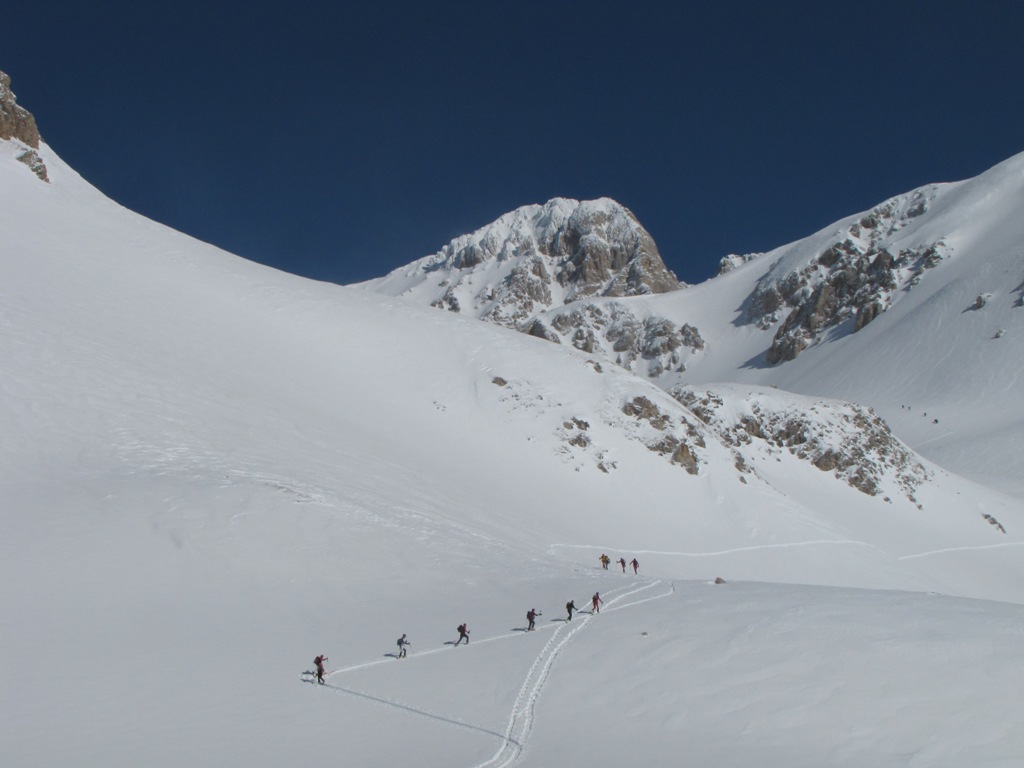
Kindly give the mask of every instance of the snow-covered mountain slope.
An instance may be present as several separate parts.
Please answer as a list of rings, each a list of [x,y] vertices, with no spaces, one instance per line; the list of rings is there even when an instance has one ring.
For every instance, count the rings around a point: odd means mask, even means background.
[[[910,751],[925,751],[924,764],[995,763],[1023,752],[1013,727],[1014,671],[1024,664],[1017,631],[1021,607],[929,593],[1024,601],[1024,517],[1015,501],[901,453],[864,454],[884,493],[869,495],[849,485],[850,468],[821,468],[774,438],[790,396],[751,387],[734,395],[749,411],[689,408],[654,383],[571,348],[371,293],[307,281],[255,265],[144,219],[105,199],[41,143],[49,184],[16,159],[20,147],[0,141],[0,480],[6,502],[0,513],[0,765],[210,766],[296,765],[551,765],[570,731],[587,732],[576,696],[621,728],[614,747],[650,764],[663,764],[679,750],[767,765],[896,764]],[[582,608],[595,591],[605,596],[604,613],[555,622],[570,597]],[[914,591],[917,595],[742,584],[737,579]],[[756,412],[763,436],[727,441],[725,423]],[[996,708],[986,718],[949,716],[949,685],[967,708],[983,698]],[[827,449],[841,422],[823,416],[807,426],[808,443]],[[327,686],[313,688],[302,674],[318,652],[330,656]],[[598,568],[600,553],[640,559],[639,576]],[[721,730],[707,735],[704,720],[688,718],[702,689]],[[414,644],[408,660],[385,657],[403,631]],[[900,477],[911,464],[927,476],[908,495]],[[469,622],[472,644],[452,651],[455,625]],[[818,663],[844,647],[847,661],[824,676]],[[545,614],[535,633],[520,632],[530,606]],[[813,735],[788,726],[785,715],[814,722]],[[702,659],[704,672],[673,662],[683,658]],[[877,701],[894,714],[879,723]],[[903,677],[891,675],[894,648]]]
[[[513,328],[527,328],[538,313],[590,296],[633,296],[677,290],[681,285],[664,264],[652,238],[631,212],[613,200],[580,201],[556,198],[543,205],[523,206],[473,233],[456,238],[437,253],[421,259],[386,276],[359,285],[363,288],[387,295],[402,297]]]
[[[3,279],[9,400],[47,405],[14,412],[6,431],[82,461],[98,448],[130,466],[213,465],[228,479],[252,452],[272,464],[299,455],[338,476],[368,477],[367,464],[414,468],[448,490],[472,497],[475,521],[514,540],[545,531],[544,545],[631,540],[633,548],[687,550],[695,540],[712,550],[809,539],[865,540],[896,557],[955,543],[985,545],[1007,542],[982,516],[991,513],[1011,532],[1014,503],[914,460],[914,475],[929,478],[908,491],[897,467],[876,460],[886,493],[873,496],[852,489],[847,476],[772,445],[738,445],[650,382],[585,355],[486,324],[341,287],[307,282],[242,261],[135,216],[100,196],[52,157],[53,184],[42,184],[13,161],[4,166],[6,188],[18,191],[5,203],[5,241],[10,249]],[[838,577],[791,554],[774,578],[869,586],[893,585],[884,580]],[[223,421],[248,432],[246,446],[221,447]],[[15,440],[6,444],[14,467],[38,460]],[[302,485],[317,484],[320,473],[291,458]],[[894,560],[886,568],[920,586],[918,573]],[[856,515],[837,523],[821,495]],[[488,507],[490,498],[504,499],[518,511],[514,518]],[[794,407],[782,392],[761,401],[783,410]],[[79,429],[76,439],[46,441],[44,435]],[[901,534],[892,535],[876,520],[891,520]],[[951,500],[958,491],[971,498],[970,504]],[[921,504],[931,523],[920,526]],[[557,515],[539,501],[552,498]],[[358,455],[358,471],[345,468]]]
[[[586,298],[537,314],[522,328],[534,335],[577,348],[656,381],[663,388],[728,381],[781,387],[795,392],[849,400],[875,409],[908,444],[948,469],[1024,497],[1024,307],[1024,220],[1019,215],[1024,197],[1024,153],[969,181],[922,187],[839,222],[803,240],[766,253],[723,258],[723,274],[700,285],[658,295],[615,298]]]

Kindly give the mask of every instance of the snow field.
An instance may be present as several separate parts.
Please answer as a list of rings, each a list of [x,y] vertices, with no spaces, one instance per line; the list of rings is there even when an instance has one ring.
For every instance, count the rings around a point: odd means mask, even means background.
[[[1024,671],[1024,610],[1020,606],[919,594],[740,583],[717,584],[678,583],[673,596],[601,618],[600,630],[586,634],[559,663],[561,685],[548,687],[533,735],[546,749],[542,764],[642,761],[651,764],[794,766],[914,766],[1015,765],[1024,753],[1019,704]]]
[[[723,447],[696,478],[649,451],[622,417],[621,400],[641,392],[668,409],[668,396],[617,371],[598,375],[582,355],[496,328],[256,267],[119,209],[42,148],[54,184],[44,186],[11,158],[0,159],[0,483],[5,497],[0,523],[0,765],[209,766],[537,766],[618,760],[658,766],[685,757],[712,765],[1007,765],[1020,760],[1021,607],[929,595],[927,591],[1024,601],[1019,550],[1024,522],[1012,502],[959,479],[944,479],[922,512],[912,505],[883,505],[784,455],[760,457],[757,476],[741,484]],[[592,451],[572,452],[559,430],[573,416],[589,422],[593,445],[617,466],[600,473]],[[608,600],[602,615],[559,623],[566,599],[584,608],[596,589]],[[597,569],[600,552],[641,560],[640,577]],[[328,685],[314,688],[303,675],[319,652],[330,657]],[[795,582],[878,588],[873,592],[737,582]],[[405,661],[387,657],[403,632],[413,644]],[[536,633],[520,633],[530,606],[543,611]],[[472,630],[470,647],[449,648],[463,620]],[[993,512],[1010,532],[1002,536],[979,516]]]

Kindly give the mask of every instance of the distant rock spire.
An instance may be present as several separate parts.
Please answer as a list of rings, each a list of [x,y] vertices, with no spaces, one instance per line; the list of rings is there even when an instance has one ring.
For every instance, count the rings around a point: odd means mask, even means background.
[[[35,119],[31,113],[16,103],[16,98],[10,87],[10,77],[0,70],[0,140],[14,140],[26,146],[26,150],[20,153],[17,159],[25,164],[43,181],[49,181],[46,167],[38,152],[40,138]]]

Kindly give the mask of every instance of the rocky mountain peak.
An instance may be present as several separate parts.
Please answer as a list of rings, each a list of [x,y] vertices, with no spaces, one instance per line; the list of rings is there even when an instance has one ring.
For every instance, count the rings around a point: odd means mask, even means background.
[[[17,159],[25,164],[42,180],[48,181],[46,167],[38,153],[40,138],[34,117],[31,113],[17,104],[16,98],[10,87],[11,83],[10,76],[0,70],[0,140],[13,140],[25,145],[25,150],[18,155]]]
[[[540,312],[593,296],[620,297],[669,292],[682,287],[677,278],[665,265],[651,236],[628,209],[608,197],[586,202],[556,197],[544,204],[520,207],[473,233],[456,238],[435,254],[363,286],[382,293],[411,296],[431,305],[524,330]]]

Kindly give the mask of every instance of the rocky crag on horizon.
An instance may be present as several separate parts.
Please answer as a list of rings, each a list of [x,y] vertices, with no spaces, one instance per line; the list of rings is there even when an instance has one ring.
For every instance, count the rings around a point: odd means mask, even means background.
[[[15,95],[11,90],[11,78],[0,70],[0,140],[9,140],[23,145],[23,151],[17,155],[17,159],[26,165],[43,181],[49,181],[46,167],[38,152],[40,137],[34,116],[24,108],[17,104]]]
[[[769,265],[748,296],[736,322],[774,332],[763,353],[766,364],[775,366],[794,359],[804,350],[831,337],[860,331],[918,285],[925,275],[953,253],[943,238],[914,236],[916,222],[926,219],[939,187],[930,185],[886,201],[836,230],[826,244],[796,263],[784,257]],[[631,303],[628,298],[612,302],[587,299],[553,309],[536,318],[526,331],[532,335],[595,354],[642,375],[657,378],[666,373],[684,373],[689,360],[706,349],[700,328]],[[764,253],[729,256],[721,260],[720,275],[752,262],[774,257]]]
[[[436,253],[363,286],[382,293],[405,296],[439,308],[506,326],[557,343],[564,343],[650,378],[685,372],[689,360],[706,349],[699,327],[631,304],[632,297],[662,294],[685,288],[663,262],[655,242],[630,211],[611,199],[579,201],[557,198],[542,205],[523,206],[471,234],[456,238]],[[942,239],[923,243],[899,243],[899,232],[927,213],[936,191],[932,185],[886,201],[836,233],[832,240],[807,260],[784,271],[772,264],[747,298],[739,321],[776,332],[766,344],[765,361],[772,366],[787,362],[831,334],[858,331],[888,309],[901,293],[911,290],[928,271],[950,254]],[[723,258],[721,273],[766,256],[766,253]]]
[[[454,239],[434,255],[419,260],[380,279],[367,282],[363,286],[386,294],[410,296],[436,307],[528,332],[539,313],[590,297],[624,297],[669,292],[682,287],[675,275],[665,265],[652,238],[628,209],[611,199],[580,201],[558,198],[541,205],[523,206],[473,233]]]

